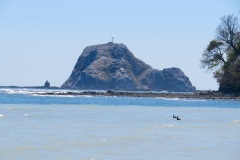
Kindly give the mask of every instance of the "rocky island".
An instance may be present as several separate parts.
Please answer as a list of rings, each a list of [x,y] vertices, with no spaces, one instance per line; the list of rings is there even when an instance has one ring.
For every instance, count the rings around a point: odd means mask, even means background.
[[[105,44],[95,45],[86,47],[78,59],[72,72],[70,76],[67,80],[61,87],[65,89],[71,89],[94,90],[107,90],[130,91],[162,91],[162,90],[178,92],[194,92],[196,89],[191,83],[188,77],[178,68],[169,68],[161,70],[154,69],[149,65],[134,56],[132,52],[123,44],[110,42]]]

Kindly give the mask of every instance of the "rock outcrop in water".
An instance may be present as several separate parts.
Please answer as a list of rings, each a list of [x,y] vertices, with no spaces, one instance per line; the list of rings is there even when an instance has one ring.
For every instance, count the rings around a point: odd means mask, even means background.
[[[154,69],[140,60],[135,57],[124,44],[118,44],[110,42],[110,43],[86,47],[83,52],[80,56],[70,76],[66,82],[62,86],[62,88],[73,89],[82,89],[105,90],[132,90],[130,91],[139,90],[153,90],[158,91],[162,90],[183,92],[190,91],[195,91],[195,87],[193,87],[190,81],[179,68],[171,68],[160,70]]]

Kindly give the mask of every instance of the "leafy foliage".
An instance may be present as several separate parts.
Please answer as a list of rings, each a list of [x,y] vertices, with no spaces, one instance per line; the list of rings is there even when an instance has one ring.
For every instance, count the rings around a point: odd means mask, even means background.
[[[238,18],[232,15],[228,15],[221,18],[221,22],[217,28],[217,32],[216,39],[212,40],[204,51],[202,55],[201,63],[201,67],[213,71],[214,78],[216,78],[219,85],[219,91],[226,92],[240,92],[240,28]]]
[[[207,68],[210,70],[214,69],[217,66],[221,65],[225,63],[225,60],[223,54],[223,43],[220,41],[212,40],[209,44],[205,51],[204,52],[202,56],[203,57],[201,61],[202,68],[208,67]]]

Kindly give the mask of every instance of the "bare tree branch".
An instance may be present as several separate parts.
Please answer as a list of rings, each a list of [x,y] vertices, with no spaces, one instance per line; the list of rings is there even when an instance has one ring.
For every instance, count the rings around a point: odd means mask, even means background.
[[[228,49],[233,49],[233,50],[236,54],[240,54],[238,49],[237,46],[239,42],[239,31],[240,27],[238,23],[238,18],[232,15],[228,15],[221,18],[221,22],[219,26],[217,28],[217,39],[221,41],[222,41],[228,45]]]

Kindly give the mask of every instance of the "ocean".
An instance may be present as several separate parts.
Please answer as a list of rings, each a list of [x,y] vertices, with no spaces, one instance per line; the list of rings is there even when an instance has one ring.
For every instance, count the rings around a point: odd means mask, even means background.
[[[177,99],[157,98],[117,97],[89,96],[41,96],[33,94],[36,92],[47,92],[50,90],[16,89],[12,89],[0,89],[0,160],[158,160],[162,159],[173,160],[239,160],[240,154],[240,101],[234,100]],[[180,120],[176,120],[173,115],[179,116]],[[52,90],[52,92],[59,92],[59,90]]]

